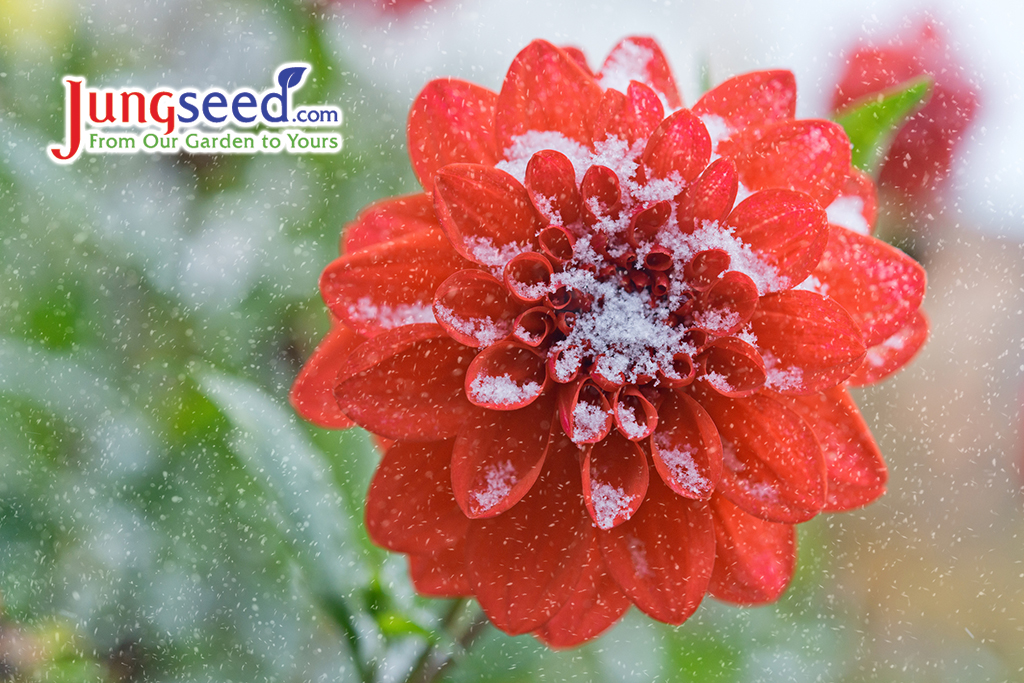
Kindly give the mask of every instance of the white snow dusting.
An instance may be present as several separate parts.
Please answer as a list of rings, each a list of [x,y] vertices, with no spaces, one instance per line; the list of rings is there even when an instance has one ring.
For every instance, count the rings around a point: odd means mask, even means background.
[[[508,336],[511,327],[509,323],[503,323],[496,322],[489,318],[479,318],[465,319],[458,316],[453,310],[437,303],[434,310],[439,322],[445,323],[454,330],[474,338],[480,342],[481,348],[492,345]]]
[[[628,439],[637,439],[643,437],[647,431],[646,421],[642,423],[638,421],[633,407],[620,404],[617,410],[617,415],[619,428]]]
[[[425,304],[402,304],[394,306],[376,305],[370,297],[362,297],[354,304],[349,306],[348,311],[352,320],[364,322],[376,322],[381,328],[388,329],[418,323],[436,322],[431,305]]]
[[[517,479],[515,469],[511,461],[507,461],[489,466],[485,474],[486,488],[482,491],[473,492],[472,496],[482,511],[490,510],[506,498]]]
[[[826,209],[828,223],[839,226],[864,235],[870,234],[870,227],[863,215],[864,203],[861,197],[853,195],[838,196]]]
[[[642,375],[654,376],[659,369],[671,367],[674,353],[694,351],[684,340],[686,330],[685,326],[672,327],[669,323],[670,301],[656,306],[652,305],[649,293],[642,291],[628,292],[616,281],[601,281],[593,274],[584,270],[568,270],[551,277],[554,283],[572,288],[593,297],[594,301],[591,311],[579,312],[574,326],[566,338],[552,346],[552,352],[565,351],[560,362],[573,363],[587,349],[586,355],[597,361],[597,369],[606,377],[623,376],[626,382],[634,382]]]
[[[761,260],[750,247],[734,234],[734,229],[714,221],[704,221],[699,229],[690,234],[682,234],[671,225],[659,234],[659,243],[672,250],[677,267],[683,267],[695,254],[706,250],[719,249],[726,252],[730,258],[729,270],[741,272],[749,277],[755,284],[760,295],[784,289],[790,285],[788,279],[781,276],[775,268]]]
[[[594,483],[592,487],[591,498],[594,510],[595,522],[599,528],[604,530],[611,529],[614,525],[616,518],[629,512],[635,496],[628,495],[620,488],[604,483]]]
[[[657,448],[657,454],[668,469],[671,476],[682,487],[695,492],[704,492],[710,488],[710,482],[700,474],[694,456],[697,452],[695,448],[684,444],[678,448],[673,448],[666,437],[656,432],[654,436],[654,443]]]
[[[578,444],[591,440],[601,434],[605,426],[608,414],[600,407],[583,401],[578,401],[573,411],[573,433],[571,439]]]
[[[803,370],[797,366],[781,367],[780,361],[769,352],[763,350],[759,351],[765,364],[766,374],[765,388],[781,392],[801,389],[803,381]]]
[[[643,83],[647,83],[648,79],[647,65],[654,59],[654,52],[648,48],[628,40],[620,44],[602,67],[600,85],[606,89],[614,89],[626,94],[630,81],[634,80]]]
[[[466,237],[463,242],[471,255],[479,262],[491,268],[499,275],[510,260],[521,253],[528,251],[529,247],[515,243],[511,243],[498,247],[492,240],[482,237]]]
[[[508,373],[500,376],[490,376],[480,373],[470,383],[469,392],[474,400],[480,403],[499,405],[512,405],[520,403],[538,395],[542,387],[537,382],[529,381],[521,385],[515,382]]]
[[[731,136],[733,132],[724,119],[716,115],[706,114],[700,117],[711,139],[713,154],[712,160],[717,157],[717,147],[720,142],[726,140]]]
[[[710,371],[706,371],[702,377],[703,380],[720,392],[725,393],[732,392],[734,389],[729,382],[727,377],[719,373]]]

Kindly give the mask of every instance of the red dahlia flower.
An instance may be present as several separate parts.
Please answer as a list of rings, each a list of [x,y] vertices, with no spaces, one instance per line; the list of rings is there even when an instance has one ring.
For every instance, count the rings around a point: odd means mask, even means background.
[[[302,415],[325,427],[360,425],[389,442],[365,503],[368,532],[379,545],[408,554],[412,581],[423,595],[476,597],[492,623],[510,634],[532,632],[554,646],[571,646],[594,637],[614,623],[631,603],[658,620],[677,624],[689,618],[707,592],[730,603],[759,604],[778,598],[794,573],[795,525],[823,512],[864,506],[884,491],[885,464],[846,387],[876,382],[905,364],[925,340],[924,271],[907,256],[868,235],[876,207],[873,184],[850,166],[850,145],[841,127],[826,121],[794,119],[795,83],[789,71],[754,72],[723,83],[686,110],[660,48],[648,38],[620,42],[595,75],[579,52],[536,40],[515,58],[499,94],[458,80],[433,80],[413,103],[408,126],[411,163],[426,192],[369,206],[347,229],[341,257],[325,269],[320,288],[336,322],[295,383],[291,400]]]
[[[931,20],[923,20],[911,39],[895,38],[885,47],[862,45],[847,57],[846,68],[833,96],[833,109],[838,111],[863,98],[871,96],[922,75],[934,77],[931,97],[919,111],[910,117],[897,133],[881,171],[879,183],[884,187],[891,187],[912,197],[936,188],[949,174],[954,152],[976,112],[978,105],[977,92],[964,77],[961,65],[945,39],[940,27]]]

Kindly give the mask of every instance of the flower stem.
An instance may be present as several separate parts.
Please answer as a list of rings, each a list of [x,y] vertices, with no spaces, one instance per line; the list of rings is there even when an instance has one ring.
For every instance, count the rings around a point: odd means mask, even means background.
[[[440,629],[452,639],[449,643],[435,641],[426,647],[409,675],[406,679],[407,683],[433,683],[451,666],[455,663],[455,657],[468,651],[473,643],[486,627],[489,622],[472,600],[468,598],[462,598],[455,601],[443,618]]]

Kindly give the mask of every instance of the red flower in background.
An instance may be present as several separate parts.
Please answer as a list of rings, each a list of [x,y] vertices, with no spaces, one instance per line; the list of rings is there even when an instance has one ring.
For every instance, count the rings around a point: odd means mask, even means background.
[[[924,20],[910,39],[895,38],[885,47],[862,45],[847,57],[846,69],[837,86],[833,98],[833,110],[838,111],[865,97],[871,96],[922,75],[933,76],[934,82],[931,97],[919,111],[908,119],[897,134],[881,171],[879,184],[913,196],[935,189],[948,176],[955,151],[978,108],[977,92],[965,78],[957,57],[946,41],[941,28],[931,20]]]
[[[738,604],[760,604],[779,597],[795,569],[795,523],[868,503],[882,493],[887,475],[882,458],[846,387],[876,382],[905,364],[925,340],[924,270],[900,252],[868,235],[877,205],[871,180],[850,166],[850,144],[841,128],[827,121],[795,120],[795,82],[789,71],[758,72],[726,81],[685,110],[663,53],[649,38],[620,42],[595,76],[580,52],[536,40],[515,58],[499,94],[458,80],[433,80],[413,103],[408,128],[412,165],[426,193],[373,204],[347,228],[343,255],[324,271],[320,290],[337,321],[292,388],[292,402],[307,419],[330,428],[357,424],[390,442],[365,503],[368,532],[379,545],[408,554],[413,584],[423,595],[476,597],[492,623],[510,634],[532,632],[554,646],[576,645],[608,629],[632,603],[656,619],[678,625],[692,614],[706,593]]]

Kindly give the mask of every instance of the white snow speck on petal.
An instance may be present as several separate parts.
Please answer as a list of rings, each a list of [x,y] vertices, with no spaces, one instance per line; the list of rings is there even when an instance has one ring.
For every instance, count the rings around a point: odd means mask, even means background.
[[[620,488],[604,483],[594,483],[591,492],[591,498],[594,510],[595,522],[599,528],[604,530],[611,529],[614,525],[616,518],[628,512],[635,497],[628,495]]]
[[[642,424],[637,420],[635,411],[632,407],[623,405],[620,402],[617,413],[619,428],[627,438],[632,439],[642,438],[647,431],[646,422]]]
[[[798,389],[801,385],[803,380],[803,370],[798,366],[781,367],[780,362],[770,353],[766,351],[760,351],[765,367],[767,377],[765,383],[766,388],[777,391],[786,391]]]
[[[579,400],[573,411],[573,420],[574,426],[571,438],[575,443],[582,443],[599,435],[604,429],[608,415],[601,407]]]
[[[500,376],[490,376],[480,373],[470,382],[469,393],[476,402],[497,405],[512,405],[520,403],[538,395],[542,388],[540,384],[530,381],[520,385],[515,382],[508,373]]]
[[[476,338],[481,344],[481,348],[492,345],[508,336],[512,325],[507,322],[496,322],[489,318],[481,318],[465,319],[457,316],[453,310],[439,304],[434,309],[439,322],[445,322],[452,328],[462,333]]]
[[[528,251],[530,247],[512,243],[498,247],[492,240],[481,237],[466,237],[463,242],[473,258],[492,269],[500,279],[501,272],[510,260],[521,253]]]
[[[653,575],[648,564],[646,549],[643,541],[631,535],[627,535],[627,546],[634,569],[637,575],[644,578],[649,578]]]
[[[362,297],[349,307],[348,311],[353,320],[364,322],[376,322],[381,328],[388,329],[418,323],[431,323],[436,322],[432,307],[427,304],[403,304],[395,306],[376,305],[370,297]]]
[[[572,162],[577,174],[577,184],[581,183],[583,174],[589,166],[589,162],[593,155],[591,151],[577,141],[569,139],[560,133],[552,131],[529,131],[513,138],[512,146],[504,150],[504,160],[497,163],[495,167],[510,174],[521,183],[525,183],[526,168],[533,155],[541,150],[553,150],[562,153]]]
[[[720,373],[712,372],[706,372],[700,377],[711,386],[721,392],[729,392],[733,391],[733,388],[726,377]]]
[[[690,446],[684,445],[679,448],[672,448],[664,435],[660,435],[656,432],[654,436],[654,443],[657,448],[656,454],[668,469],[672,477],[678,484],[687,489],[699,493],[703,493],[710,490],[711,485],[708,479],[702,476],[699,471],[694,456],[697,450]]]
[[[490,466],[485,473],[486,487],[483,491],[475,491],[472,495],[478,506],[484,511],[491,509],[501,502],[506,497],[517,480],[515,469],[510,460]]]

